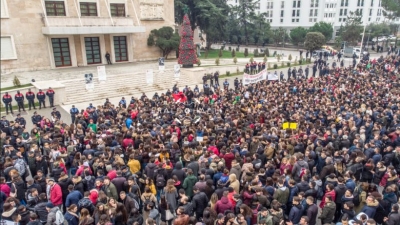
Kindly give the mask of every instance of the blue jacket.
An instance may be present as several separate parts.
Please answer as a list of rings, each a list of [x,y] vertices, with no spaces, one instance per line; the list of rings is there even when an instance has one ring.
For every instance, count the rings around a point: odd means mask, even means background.
[[[345,184],[346,188],[351,189],[353,192],[356,186],[355,182],[351,179],[350,179],[348,180],[347,180]]]
[[[80,191],[76,190],[75,190],[71,192],[67,195],[67,196],[65,204],[66,207],[68,207],[73,204],[76,204],[77,205],[80,199],[84,198],[83,197]]]
[[[77,218],[77,217],[73,215],[68,212],[64,215],[64,219],[68,222],[68,225],[78,225],[79,223],[79,218]]]
[[[301,205],[300,204],[298,205],[293,205],[293,206],[290,211],[288,220],[290,221],[294,224],[298,224],[299,223],[301,218],[303,214],[303,209]]]
[[[292,188],[289,187],[290,193],[289,197],[288,202],[292,202],[293,198],[294,197],[298,195],[298,190],[297,186],[295,186]]]
[[[377,207],[378,209],[379,203],[376,199],[373,203],[369,203],[367,202],[365,206],[362,208],[361,212],[365,213],[368,217],[369,218],[374,218],[376,211]]]

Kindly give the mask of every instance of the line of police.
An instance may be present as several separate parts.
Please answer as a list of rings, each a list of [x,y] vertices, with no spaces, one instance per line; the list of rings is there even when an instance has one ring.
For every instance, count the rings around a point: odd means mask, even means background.
[[[45,100],[47,95],[50,103],[50,107],[54,107],[54,97],[55,93],[53,89],[50,87],[49,88],[46,92],[46,93],[41,90],[43,89],[39,89],[39,92],[35,95],[36,94],[30,90],[32,89],[28,89],[28,92],[24,95],[19,92],[21,91],[17,91],[17,94],[15,94],[14,98],[17,103],[19,112],[21,112],[21,108],[25,112],[25,108],[24,104],[25,96],[28,102],[30,111],[32,107],[36,109],[34,102],[35,98],[35,96],[38,100],[39,104],[39,108],[40,110],[43,104],[44,109],[45,107],[46,109]],[[9,114],[9,110],[13,115],[12,107],[12,103],[13,99],[11,95],[8,94],[6,91],[2,98],[3,103],[5,104],[6,112],[8,114]]]

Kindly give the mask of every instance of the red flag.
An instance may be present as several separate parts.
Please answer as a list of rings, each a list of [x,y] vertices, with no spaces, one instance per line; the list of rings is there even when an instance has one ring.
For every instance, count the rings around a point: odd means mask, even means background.
[[[182,103],[187,101],[187,99],[185,95],[184,96],[183,92],[180,92],[176,94],[173,94],[173,97],[176,102],[180,102]]]

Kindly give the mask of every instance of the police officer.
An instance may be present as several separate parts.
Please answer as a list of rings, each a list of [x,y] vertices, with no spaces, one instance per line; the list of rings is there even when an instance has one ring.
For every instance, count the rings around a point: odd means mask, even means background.
[[[303,70],[301,65],[298,71],[300,77],[304,76],[303,75]]]
[[[33,114],[32,118],[31,116],[32,123],[38,127],[40,127],[40,123],[42,119],[42,117],[35,111]]]
[[[294,80],[296,80],[297,71],[295,66],[292,71],[292,75]]]
[[[17,91],[17,94],[15,95],[15,99],[18,105],[18,109],[20,113],[21,111],[21,107],[23,110],[24,111],[25,111],[24,104],[24,95],[19,92],[21,91]]]
[[[290,67],[288,69],[288,80],[290,80],[292,73],[292,71]]]
[[[57,110],[54,106],[52,113],[51,111],[51,115],[54,119],[55,120],[60,120],[61,119],[61,115],[59,111],[57,111]]]
[[[282,70],[280,73],[280,81],[282,82],[284,78],[284,74]]]
[[[203,84],[204,93],[205,95],[209,95],[210,89],[209,85],[206,83]]]
[[[2,116],[0,122],[0,129],[9,136],[11,135],[10,123],[9,122],[6,118],[6,116]]]
[[[11,95],[7,94],[9,93],[7,92],[6,91],[2,98],[3,103],[4,103],[6,108],[6,112],[7,116],[8,114],[9,109],[12,115],[13,114],[11,102],[12,102],[12,98]]]
[[[225,90],[228,90],[229,88],[229,83],[227,79],[226,78],[223,84]]]
[[[37,98],[39,102],[39,108],[40,110],[43,104],[44,109],[45,107],[46,109],[45,100],[46,94],[41,90],[43,89],[39,89],[39,91],[36,95]]]
[[[46,93],[47,96],[49,97],[50,107],[54,107],[54,97],[55,93],[53,89],[50,87],[49,88]]]
[[[206,83],[208,78],[207,79],[207,74],[204,74],[203,78],[202,76],[203,84]]]
[[[215,84],[219,86],[219,73],[217,70],[214,74],[214,76]]]
[[[16,124],[17,123],[24,128],[25,128],[26,124],[26,121],[23,117],[22,118],[20,114],[17,114],[17,118],[15,120]]]
[[[124,97],[122,97],[122,98],[119,102],[119,107],[124,108],[124,110],[127,106],[127,103]]]
[[[198,85],[195,85],[194,92],[199,92],[199,90]]]
[[[236,77],[234,81],[235,90],[238,90],[239,88],[239,81],[237,77]]]
[[[309,71],[309,65],[307,65],[307,67],[305,69],[305,78],[308,79]]]
[[[312,69],[313,71],[313,72],[312,76],[315,77],[317,69],[317,66],[318,65],[314,64]]]
[[[70,110],[71,118],[73,124],[76,118],[76,114],[77,115],[79,114],[79,110],[76,108],[75,107],[73,104],[72,107]]]
[[[343,68],[344,66],[344,61],[343,59],[340,63],[340,67]]]
[[[29,110],[31,110],[32,106],[35,110],[36,108],[34,102],[35,97],[35,93],[30,90],[32,89],[28,89],[28,92],[26,94],[26,99],[28,100]]]

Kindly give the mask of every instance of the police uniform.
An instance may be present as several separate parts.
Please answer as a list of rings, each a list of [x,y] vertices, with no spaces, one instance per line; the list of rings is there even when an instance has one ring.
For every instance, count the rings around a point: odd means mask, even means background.
[[[71,109],[70,110],[71,118],[73,124],[75,121],[76,115],[79,114],[79,110],[73,105]]]
[[[25,128],[26,124],[26,120],[22,117],[20,116],[22,115],[18,114],[16,120],[15,118],[15,122],[19,124],[21,126]]]
[[[47,89],[46,95],[49,97],[50,107],[54,107],[54,96],[55,94],[54,89],[53,91],[50,87],[48,91]]]
[[[21,94],[18,90],[16,96],[15,94],[15,99],[18,105],[18,109],[20,113],[22,107],[23,111],[25,111],[24,104],[24,96],[25,95]]]
[[[36,111],[35,111],[33,116],[31,117],[32,121],[33,124],[38,126],[39,128],[40,124],[42,117],[39,115],[38,115]]]
[[[45,107],[46,109],[45,100],[46,95],[40,88],[39,91],[36,95],[37,98],[39,103],[39,108],[40,110],[43,104],[44,109]]]
[[[3,94],[2,100],[5,105],[6,109],[6,111],[7,115],[9,110],[10,110],[11,114],[13,114],[11,102],[12,102],[12,98],[11,95],[7,94],[9,93],[7,91],[4,96]]]
[[[30,88],[29,90],[26,94],[26,99],[28,100],[29,110],[31,110],[32,106],[35,110],[36,108],[34,104],[35,94],[35,93],[31,91],[30,92]]]

